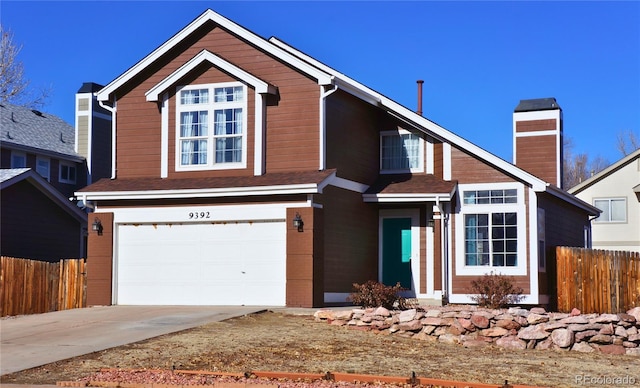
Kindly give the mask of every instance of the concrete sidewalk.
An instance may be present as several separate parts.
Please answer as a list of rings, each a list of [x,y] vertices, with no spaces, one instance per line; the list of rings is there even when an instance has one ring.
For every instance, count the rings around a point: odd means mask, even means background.
[[[154,337],[195,327],[208,323],[266,310],[268,307],[251,306],[101,306],[88,308],[67,310],[48,313],[6,318],[0,320],[0,375],[11,373],[86,354],[147,339]]]

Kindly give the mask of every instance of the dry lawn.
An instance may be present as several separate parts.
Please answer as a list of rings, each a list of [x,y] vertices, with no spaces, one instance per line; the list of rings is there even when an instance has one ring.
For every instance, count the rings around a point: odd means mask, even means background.
[[[620,378],[627,376],[640,386],[640,358],[629,356],[614,356],[563,351],[507,350],[492,346],[473,348],[422,341],[405,337],[401,334],[385,335],[351,329],[314,321],[313,317],[266,312],[237,318],[90,354],[1,377],[0,383],[54,384],[58,381],[76,380],[89,375],[103,368],[131,368],[204,370],[229,372],[274,371],[323,373],[328,371],[395,376],[410,376],[413,371],[419,376],[460,381],[500,384],[505,383],[562,387],[577,386],[577,376]]]

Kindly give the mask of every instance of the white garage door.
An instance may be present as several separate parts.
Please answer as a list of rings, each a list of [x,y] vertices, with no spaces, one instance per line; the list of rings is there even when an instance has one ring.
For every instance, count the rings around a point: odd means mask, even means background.
[[[284,222],[245,222],[189,224],[123,224],[118,226],[117,234],[116,303],[123,305],[265,305],[285,306],[286,260],[286,226]]]

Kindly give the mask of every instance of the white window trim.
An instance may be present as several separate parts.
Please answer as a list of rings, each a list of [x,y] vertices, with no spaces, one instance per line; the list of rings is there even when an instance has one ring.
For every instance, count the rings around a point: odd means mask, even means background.
[[[75,184],[77,183],[78,175],[79,171],[76,165],[71,163],[67,163],[62,161],[60,161],[58,171],[59,172],[58,176],[58,180],[60,183]],[[67,166],[66,167],[75,169],[75,180],[65,179],[62,178],[62,168],[63,166]]]
[[[48,181],[50,181],[51,162],[49,158],[44,157],[40,156],[36,156],[36,172],[42,176],[42,177]],[[39,170],[39,163],[41,162],[45,162],[47,163],[47,167],[46,176],[41,174]]]
[[[380,135],[380,146],[379,153],[380,173],[383,174],[414,173],[419,173],[425,171],[425,160],[424,162],[425,155],[426,143],[423,137],[418,134],[412,132],[404,129],[399,129],[397,130],[381,131],[379,137]],[[404,169],[382,169],[382,138],[385,136],[391,136],[395,135],[399,136],[406,134],[411,134],[419,138],[419,163],[418,167],[414,168]]]
[[[626,197],[601,197],[599,198],[594,198],[593,202],[593,206],[597,207],[595,204],[596,201],[601,201],[605,200],[609,202],[609,205],[611,205],[611,201],[616,200],[624,200],[624,220],[599,220],[599,217],[593,220],[594,223],[599,224],[626,224],[628,221],[628,206]],[[611,215],[611,210],[609,214]]]
[[[175,96],[175,129],[175,169],[177,172],[184,171],[201,171],[216,170],[243,169],[247,167],[247,150],[249,126],[248,123],[248,86],[241,82],[226,82],[224,83],[216,83],[178,86]],[[213,92],[215,88],[226,87],[239,86],[243,87],[244,99],[242,104],[243,114],[242,153],[242,161],[238,163],[213,163],[215,157],[213,137],[214,129],[213,125],[210,126],[209,143],[208,153],[213,160],[205,165],[181,165],[180,130],[180,113],[188,109],[182,108],[180,101],[180,92],[184,90],[209,89],[210,97],[210,103],[206,105],[202,105],[209,113],[210,121],[214,118],[213,112],[215,109],[213,102],[214,94]],[[192,105],[193,109],[198,105]]]
[[[512,276],[527,275],[527,230],[526,226],[528,217],[524,197],[524,188],[522,184],[512,183],[468,184],[459,184],[459,191],[462,197],[464,191],[475,190],[499,190],[516,189],[518,198],[517,203],[503,204],[464,204],[461,197],[459,207],[455,217],[456,226],[455,231],[456,240],[455,261],[456,275],[467,276],[480,276],[488,273],[492,271],[502,274]],[[518,241],[517,256],[517,265],[513,267],[475,266],[467,266],[465,260],[465,253],[464,246],[465,242],[464,217],[467,214],[489,214],[496,212],[515,212],[517,215],[517,237]]]
[[[11,168],[26,168],[27,166],[27,158],[26,153],[18,151],[11,151]],[[14,157],[22,157],[24,160],[24,165],[18,166],[14,164]]]

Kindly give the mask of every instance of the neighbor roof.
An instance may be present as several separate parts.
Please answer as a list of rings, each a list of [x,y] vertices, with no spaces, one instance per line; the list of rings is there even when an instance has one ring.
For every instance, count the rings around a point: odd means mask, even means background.
[[[579,184],[569,189],[568,192],[569,192],[575,195],[588,188],[594,184],[602,180],[621,168],[627,165],[635,160],[640,159],[640,148],[635,151],[624,157],[598,173],[585,180]],[[628,182],[632,184],[636,182]]]
[[[58,157],[80,161],[85,159],[75,152],[75,129],[59,117],[21,106],[4,103],[0,105],[0,123],[1,131],[0,138],[3,147],[24,150],[38,150],[45,154],[52,154]]]
[[[87,214],[76,206],[74,203],[65,197],[47,181],[32,169],[28,168],[17,168],[15,169],[0,169],[0,190],[3,190],[23,181],[27,182],[40,191],[58,206],[72,216],[81,223],[85,223],[87,218]]]

